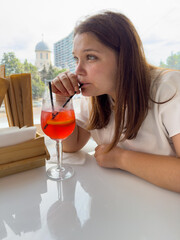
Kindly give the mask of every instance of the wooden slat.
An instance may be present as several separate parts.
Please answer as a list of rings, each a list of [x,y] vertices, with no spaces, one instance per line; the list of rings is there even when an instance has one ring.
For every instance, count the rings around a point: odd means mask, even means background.
[[[0,148],[0,164],[8,163],[25,159],[46,154],[46,151],[44,141],[44,137],[38,137],[38,138],[27,141],[19,144]]]
[[[35,168],[40,167],[45,165],[45,159],[46,155],[41,155],[43,156],[39,156],[32,158],[27,159],[14,162],[5,164],[0,164],[0,177],[2,177],[17,173],[29,170]]]

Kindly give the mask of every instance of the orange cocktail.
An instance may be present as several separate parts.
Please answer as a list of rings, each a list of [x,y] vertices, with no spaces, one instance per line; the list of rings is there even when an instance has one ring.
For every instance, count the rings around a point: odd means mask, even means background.
[[[41,115],[41,126],[45,134],[51,138],[55,140],[58,139],[62,139],[62,140],[68,137],[73,131],[75,127],[75,117],[74,110],[71,109],[67,110],[64,109],[59,112],[60,113],[54,112],[52,115],[52,112],[42,110]],[[53,114],[56,114],[55,118],[53,120]]]
[[[73,168],[71,166],[63,164],[62,160],[63,156],[62,145],[62,141],[70,135],[74,131],[75,127],[75,115],[71,98],[67,97],[59,96],[54,95],[56,96],[52,96],[49,100],[48,96],[44,97],[42,102],[41,117],[41,125],[42,129],[46,135],[56,142],[57,163],[58,164],[47,169],[47,174],[50,179],[55,180],[64,180],[69,178],[73,176],[74,172]]]

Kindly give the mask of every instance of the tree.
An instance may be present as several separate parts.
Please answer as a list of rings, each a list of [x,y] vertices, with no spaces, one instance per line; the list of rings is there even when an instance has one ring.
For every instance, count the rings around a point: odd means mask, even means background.
[[[180,52],[178,52],[174,54],[172,53],[171,52],[171,56],[168,57],[166,61],[166,63],[165,63],[161,61],[160,63],[160,67],[174,69],[180,70]]]
[[[28,63],[27,58],[24,62],[23,67],[24,65],[24,72],[27,73],[31,73],[32,85],[32,98],[35,99],[42,97],[42,94],[44,90],[45,86],[45,85],[41,80],[37,67],[30,63]]]
[[[24,70],[23,72],[26,73],[31,73],[32,80],[33,79],[37,81],[41,80],[40,79],[40,77],[37,67],[32,64],[27,62],[27,58],[24,62],[23,66]]]
[[[15,53],[13,52],[8,52],[10,53],[5,53],[4,52],[3,57],[1,61],[1,64],[5,65],[6,76],[7,76],[11,75],[9,74],[22,73],[24,69],[23,70],[23,65],[20,61],[20,60],[15,57]]]
[[[43,81],[44,83],[47,78],[47,72],[45,64],[43,68],[40,72],[39,71],[40,75],[42,81]]]
[[[35,99],[41,98],[43,94],[45,88],[45,84],[40,80],[40,77],[38,81],[34,79],[32,79],[32,98]]]
[[[41,97],[45,87],[45,79],[50,80],[54,78],[61,72],[67,71],[65,70],[67,69],[60,69],[51,65],[50,66],[48,72],[46,69],[45,64],[43,70],[40,72],[39,73],[37,67],[30,63],[28,63],[27,58],[22,64],[18,58],[17,59],[14,52],[7,52],[9,53],[4,53],[1,62],[1,64],[5,64],[6,76],[8,76],[12,74],[21,73],[31,73],[32,85],[32,95],[33,99],[36,99]]]
[[[5,64],[6,75],[8,76],[8,75],[20,73],[31,73],[32,85],[32,95],[33,99],[35,99],[41,97],[44,90],[45,85],[44,84],[41,80],[37,67],[30,63],[28,63],[27,58],[22,64],[18,58],[16,58],[15,53],[11,52],[8,53],[4,53],[3,55],[3,59],[1,60],[1,64]]]
[[[56,77],[59,73],[67,71],[67,69],[63,68],[65,69],[61,69],[57,67],[53,67],[53,75],[52,79]]]
[[[54,72],[52,64],[50,64],[49,69],[47,73],[46,78],[48,80],[50,80],[54,78],[53,72],[54,74]]]
[[[47,73],[46,78],[47,80],[51,80],[55,78],[59,73],[66,71],[66,69],[60,69],[56,67],[53,67],[51,64]]]

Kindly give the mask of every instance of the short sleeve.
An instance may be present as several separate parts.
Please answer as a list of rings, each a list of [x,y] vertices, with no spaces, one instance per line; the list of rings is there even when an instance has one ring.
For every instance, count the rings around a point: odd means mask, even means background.
[[[167,102],[159,104],[158,103],[159,112],[159,116],[167,132],[169,137],[171,137],[179,133],[180,133],[180,72],[173,71],[168,73],[167,73],[164,78],[164,79],[159,86],[156,97],[157,97],[157,101],[164,102],[162,101],[167,101]]]
[[[83,97],[83,96],[79,98],[74,100],[73,102],[75,111],[76,122],[78,126],[82,127],[82,128],[86,129],[87,126],[89,121],[89,105],[90,101],[89,97]]]

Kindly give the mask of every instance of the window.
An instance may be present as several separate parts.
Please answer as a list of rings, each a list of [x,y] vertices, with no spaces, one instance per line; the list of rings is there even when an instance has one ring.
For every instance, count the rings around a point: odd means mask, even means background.
[[[7,117],[5,109],[5,106],[3,102],[0,108],[0,128],[4,128],[9,126],[8,123]]]
[[[42,0],[36,1],[35,6],[32,1],[28,1],[28,11],[33,13],[43,20],[40,25],[31,18],[26,18],[26,21],[21,21],[20,17],[24,14],[24,18],[27,14],[26,10],[27,6],[23,0],[18,1],[22,3],[21,8],[17,8],[16,11],[13,11],[16,5],[16,1],[7,0],[2,2],[1,7],[0,22],[3,23],[1,27],[1,31],[7,34],[1,34],[0,41],[0,62],[3,57],[3,53],[14,52],[16,57],[23,63],[25,59],[35,65],[35,48],[37,43],[41,41],[41,33],[46,30],[44,41],[48,43],[51,47],[54,46],[54,52],[52,52],[51,57],[49,52],[37,51],[36,53],[39,70],[42,70],[44,66],[43,60],[47,61],[51,60],[53,65],[64,67],[64,63],[69,59],[68,54],[71,56],[71,48],[69,53],[68,47],[72,48],[73,28],[78,21],[85,16],[107,9],[108,10],[114,10],[123,13],[131,20],[142,40],[145,52],[148,62],[159,67],[161,60],[166,65],[166,59],[170,56],[173,64],[173,60],[180,56],[172,56],[170,55],[180,52],[180,46],[179,42],[180,36],[179,26],[180,18],[180,7],[179,0],[168,1],[160,0],[144,0],[134,1],[130,0],[122,1],[115,0],[115,1],[92,0],[91,3],[87,2],[74,12],[67,14],[69,7],[70,1],[65,1],[63,5],[63,10],[59,16],[59,8],[53,6],[58,6],[59,2],[58,0],[54,0],[52,5],[43,4],[43,12],[42,9]],[[6,21],[4,21],[8,7],[11,6],[11,18],[6,18]],[[20,34],[18,33],[23,33],[23,29],[26,29],[27,25],[32,26],[28,30],[28,35]],[[0,115],[3,119],[4,108],[1,106]],[[8,31],[13,26],[17,26],[15,31]],[[72,1],[72,8],[75,8],[75,2]],[[63,22],[65,26],[64,28],[59,25]],[[68,62],[68,66],[71,66],[71,62]],[[53,26],[53,28],[46,27],[48,26]],[[44,16],[49,16],[48,18],[44,18]]]

